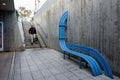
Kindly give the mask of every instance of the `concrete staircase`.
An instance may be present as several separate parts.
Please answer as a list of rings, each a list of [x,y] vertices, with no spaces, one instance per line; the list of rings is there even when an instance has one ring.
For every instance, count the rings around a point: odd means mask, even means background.
[[[30,48],[40,48],[40,46],[39,41],[36,41],[32,46],[30,40],[30,35],[28,31],[31,26],[29,22],[25,21],[23,23],[24,34],[25,32],[24,36],[25,34],[25,46],[26,44],[25,48],[29,49]]]

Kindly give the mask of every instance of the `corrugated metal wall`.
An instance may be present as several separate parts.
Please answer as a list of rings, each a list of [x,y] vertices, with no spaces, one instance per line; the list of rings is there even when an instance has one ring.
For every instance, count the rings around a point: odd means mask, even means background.
[[[55,0],[57,1],[43,12],[38,15],[40,16],[35,17],[35,23],[39,24],[43,31],[45,32],[48,37],[49,38],[45,38],[44,36],[44,40],[46,40],[46,44],[51,48],[58,49],[59,51],[58,34],[58,25],[60,17],[65,10],[68,10],[69,14],[68,23],[67,34],[66,32],[67,37],[67,41],[71,43],[79,45],[83,45],[91,47],[96,49],[100,51],[107,59],[111,66],[113,71],[116,73],[120,74],[120,69],[119,71],[120,63],[120,40],[120,0]],[[39,27],[38,25],[37,27]]]

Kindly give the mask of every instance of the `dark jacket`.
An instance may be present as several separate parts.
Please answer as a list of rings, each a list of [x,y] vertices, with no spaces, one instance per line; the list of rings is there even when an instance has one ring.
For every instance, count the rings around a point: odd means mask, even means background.
[[[36,34],[36,30],[35,27],[31,27],[29,30],[29,34]]]

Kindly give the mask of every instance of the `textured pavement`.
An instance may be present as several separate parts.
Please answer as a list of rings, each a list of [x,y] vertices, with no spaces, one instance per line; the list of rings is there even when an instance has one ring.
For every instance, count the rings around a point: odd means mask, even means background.
[[[110,78],[105,76],[104,74],[99,76],[95,77],[91,75],[91,71],[87,68],[79,69],[79,67],[78,63],[72,60],[68,59],[63,60],[63,54],[62,54],[59,52],[52,49],[48,49],[46,48],[42,49],[38,48],[33,48],[35,49],[27,49],[24,51],[20,52],[4,53],[0,53],[0,80],[120,80],[118,77],[114,76],[115,77],[114,79],[110,79]]]

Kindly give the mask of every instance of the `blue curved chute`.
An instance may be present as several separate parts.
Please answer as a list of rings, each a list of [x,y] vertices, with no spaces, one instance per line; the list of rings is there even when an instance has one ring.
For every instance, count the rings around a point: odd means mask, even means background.
[[[89,65],[92,71],[92,75],[95,76],[103,74],[102,73],[101,69],[99,65],[95,59],[87,55],[77,52],[74,51],[69,49],[66,45],[65,38],[65,29],[67,21],[68,15],[68,11],[66,11],[61,17],[59,23],[59,42],[60,46],[63,51],[73,55],[77,56],[81,59],[85,60]],[[81,62],[80,65],[82,64]],[[64,54],[65,56],[65,53]]]
[[[85,46],[80,46],[68,43],[66,43],[66,44],[68,48],[73,50],[76,51],[83,53],[85,53],[89,55],[90,56],[91,56],[97,60],[98,63],[99,61],[99,63],[103,69],[104,70],[104,74],[109,77],[112,78],[113,78],[113,75],[110,67],[107,61],[104,57],[103,55],[102,57],[102,54],[96,50],[92,48]]]

